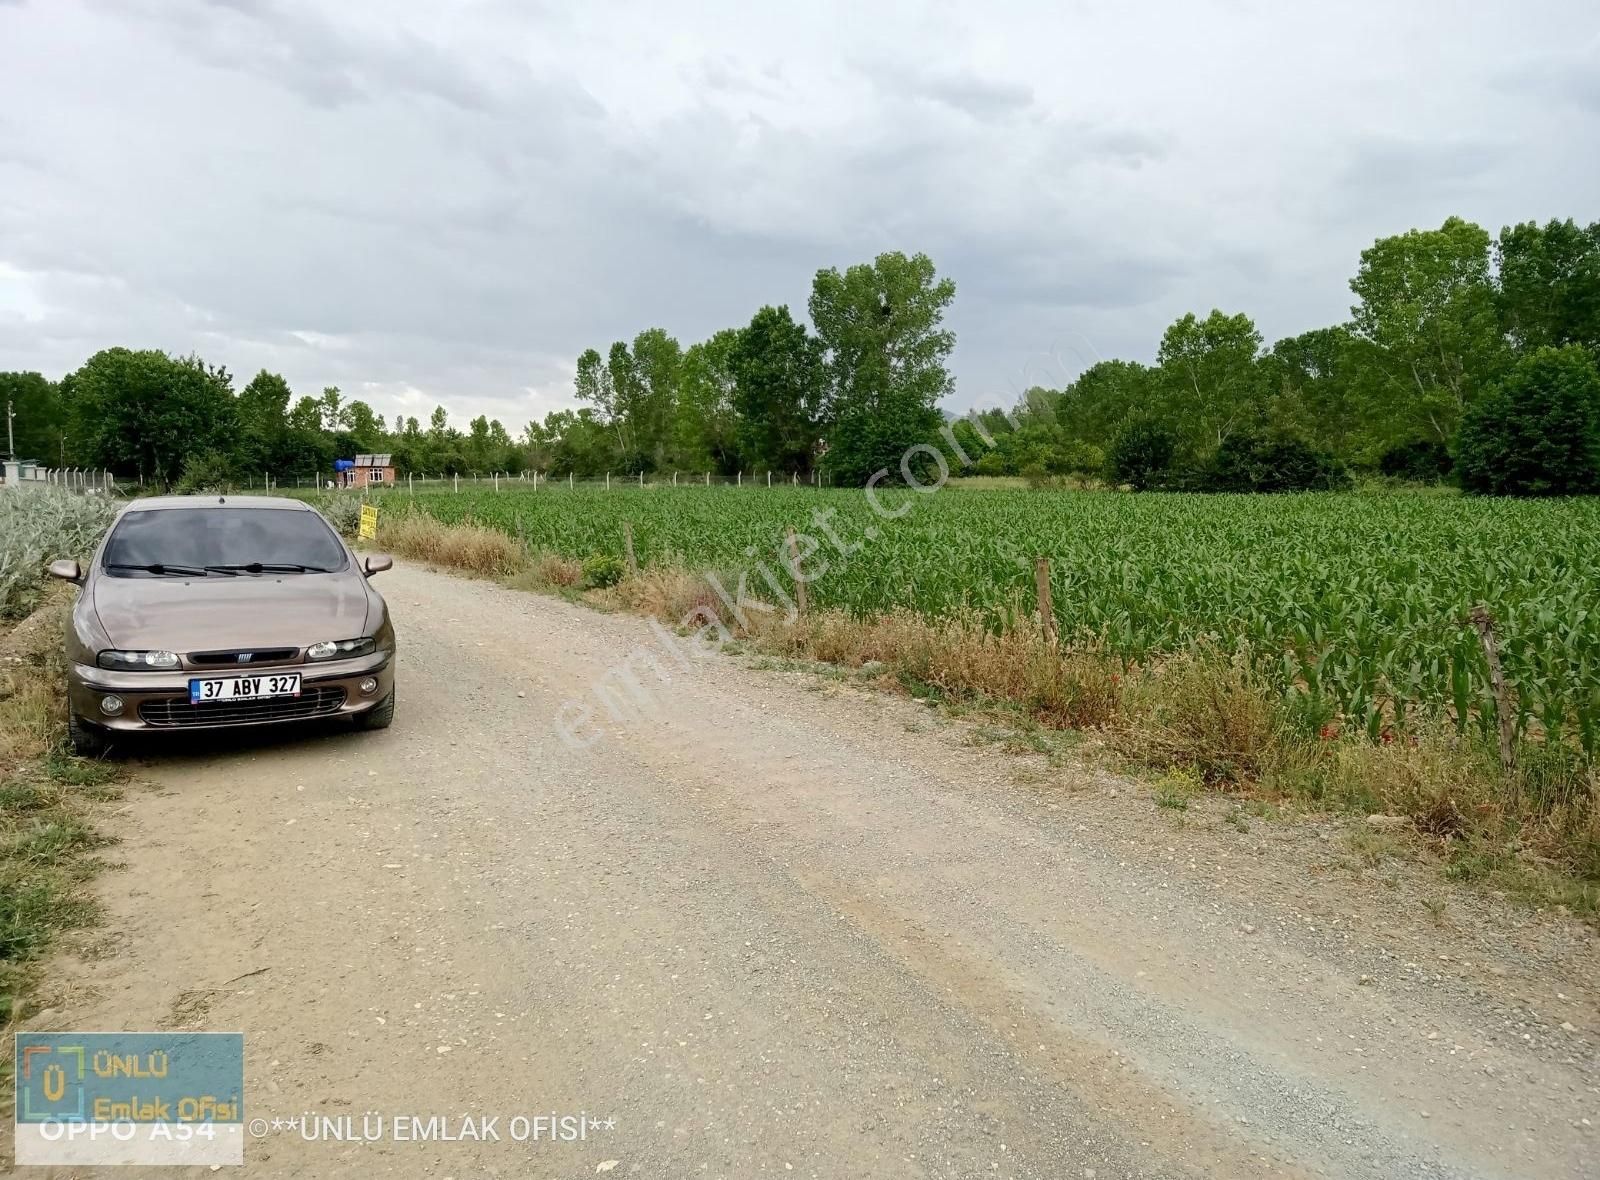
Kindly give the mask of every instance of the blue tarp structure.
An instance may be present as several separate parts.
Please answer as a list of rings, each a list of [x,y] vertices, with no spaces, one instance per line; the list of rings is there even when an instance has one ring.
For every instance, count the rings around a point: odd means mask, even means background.
[[[353,469],[356,466],[354,460],[340,459],[336,459],[333,464],[335,472],[341,472]]]

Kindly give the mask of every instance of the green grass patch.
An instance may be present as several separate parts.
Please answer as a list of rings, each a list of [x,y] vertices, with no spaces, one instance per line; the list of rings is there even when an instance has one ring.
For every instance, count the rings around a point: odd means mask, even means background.
[[[101,866],[97,853],[108,842],[95,830],[95,813],[107,802],[120,797],[120,769],[115,765],[72,757],[61,744],[59,694],[53,690],[61,671],[53,660],[13,665],[0,682],[0,747],[13,752],[0,769],[0,1016],[9,1030],[28,1014],[31,998],[40,981],[39,964],[60,932],[92,924],[97,911],[86,885]],[[0,1100],[10,1088],[10,1072],[0,1071]]]

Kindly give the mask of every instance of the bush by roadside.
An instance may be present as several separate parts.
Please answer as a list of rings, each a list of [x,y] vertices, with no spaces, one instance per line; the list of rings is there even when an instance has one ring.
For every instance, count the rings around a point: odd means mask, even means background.
[[[117,502],[101,496],[80,495],[48,488],[0,491],[0,620],[19,618],[28,614],[38,602],[44,579],[44,569],[52,559],[86,557],[110,523],[118,508]]]

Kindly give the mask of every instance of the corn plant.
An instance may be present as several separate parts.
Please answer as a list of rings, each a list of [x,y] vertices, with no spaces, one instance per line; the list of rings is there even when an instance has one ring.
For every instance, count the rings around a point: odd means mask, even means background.
[[[1033,557],[1051,558],[1053,605],[1060,635],[1142,661],[1201,642],[1250,655],[1307,716],[1335,717],[1378,738],[1444,716],[1463,728],[1498,724],[1485,655],[1467,613],[1481,602],[1493,615],[1518,733],[1564,738],[1595,756],[1600,744],[1600,500],[1537,501],[1333,494],[1250,496],[1052,494],[1018,491],[883,492],[880,513],[860,490],[667,488],[568,491],[559,487],[379,493],[377,502],[426,511],[447,523],[471,519],[568,558],[621,553],[623,521],[630,522],[639,562],[677,562],[697,569],[752,570],[749,584],[762,594],[761,564],[787,582],[780,550],[787,525],[817,540],[811,602],[864,615],[905,607],[929,616],[976,613],[1001,630],[1033,599]]]

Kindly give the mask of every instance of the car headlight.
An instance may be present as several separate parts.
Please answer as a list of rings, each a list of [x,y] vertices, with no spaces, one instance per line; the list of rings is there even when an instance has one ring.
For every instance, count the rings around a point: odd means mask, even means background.
[[[310,645],[306,650],[306,655],[309,660],[325,660],[337,658],[348,658],[370,654],[375,650],[375,639],[370,637],[337,641],[323,641]]]
[[[98,653],[97,662],[100,667],[112,670],[169,670],[179,667],[179,656],[171,651],[106,650]]]

